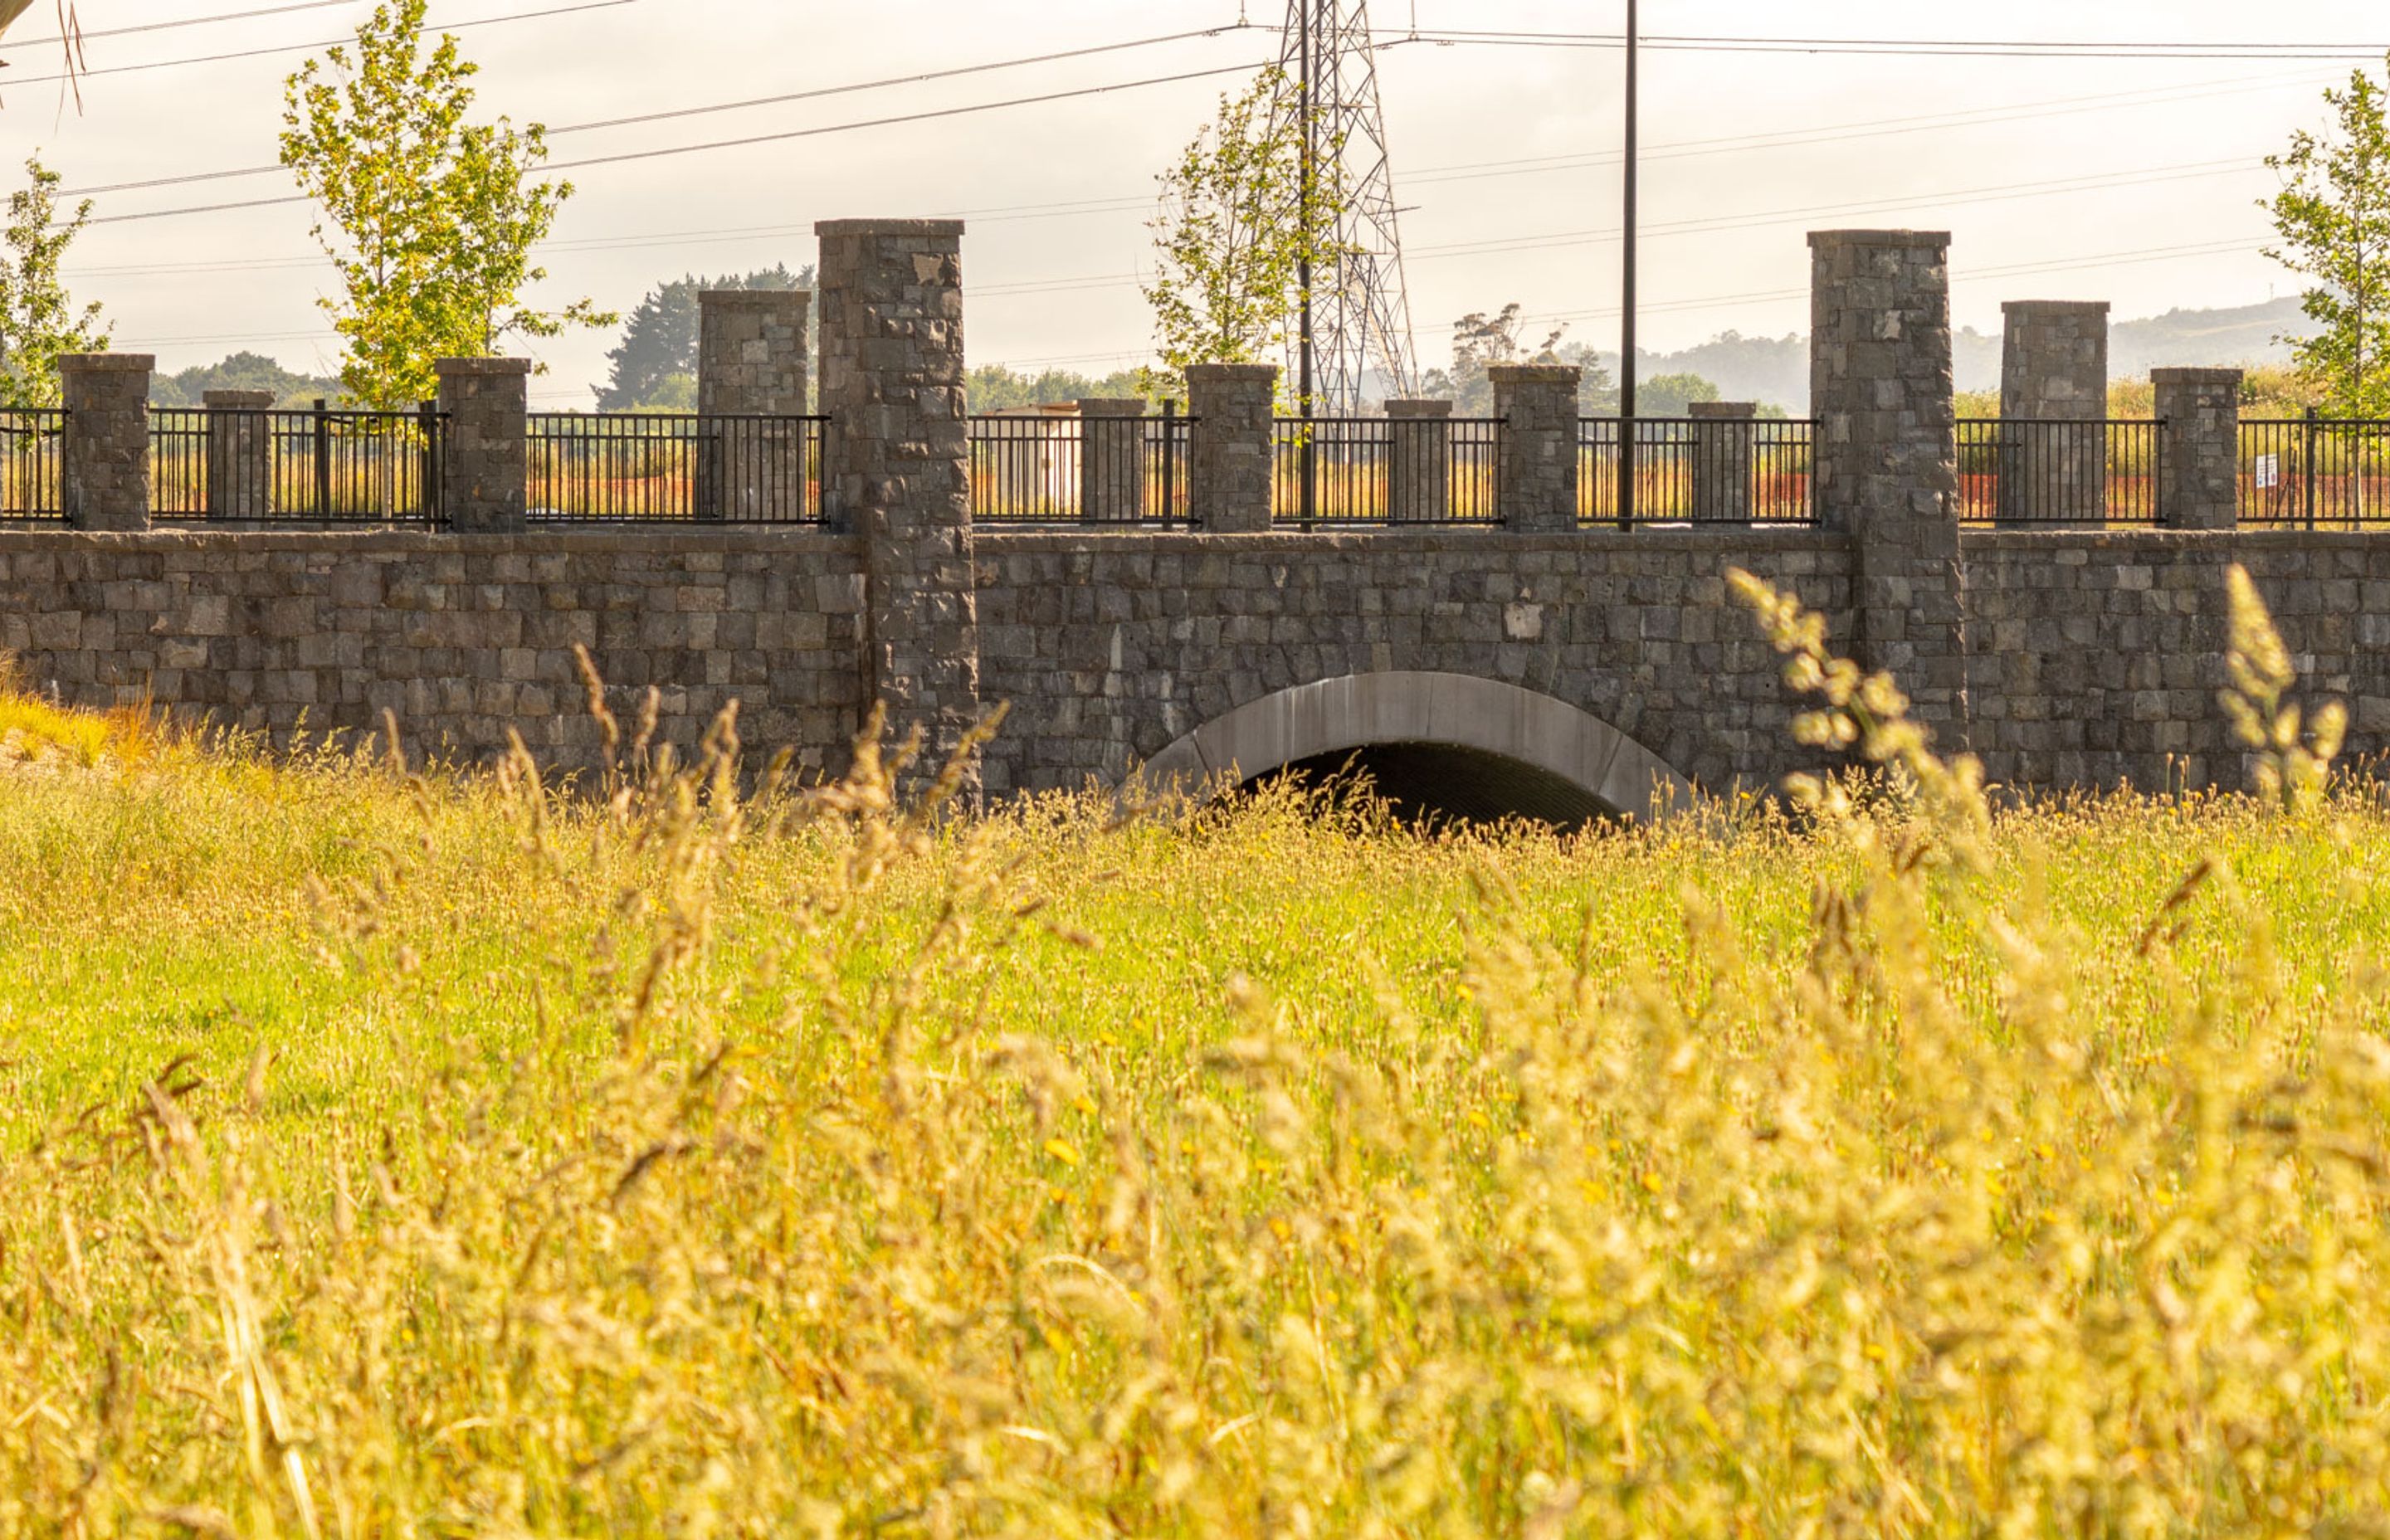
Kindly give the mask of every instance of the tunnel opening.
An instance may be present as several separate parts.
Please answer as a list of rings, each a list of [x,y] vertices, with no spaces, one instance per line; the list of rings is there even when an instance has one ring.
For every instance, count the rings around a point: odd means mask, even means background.
[[[1395,742],[1341,750],[1295,760],[1248,783],[1252,788],[1285,783],[1343,798],[1381,800],[1398,821],[1417,828],[1484,828],[1512,820],[1541,824],[1566,834],[1618,819],[1618,811],[1564,776],[1499,753],[1459,746],[1420,742]]]

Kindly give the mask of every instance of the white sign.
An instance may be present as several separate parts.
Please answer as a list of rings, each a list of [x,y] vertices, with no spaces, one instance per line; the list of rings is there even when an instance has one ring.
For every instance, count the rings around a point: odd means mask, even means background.
[[[2279,456],[2265,455],[2257,457],[2255,463],[2255,487],[2260,490],[2271,490],[2281,485]]]

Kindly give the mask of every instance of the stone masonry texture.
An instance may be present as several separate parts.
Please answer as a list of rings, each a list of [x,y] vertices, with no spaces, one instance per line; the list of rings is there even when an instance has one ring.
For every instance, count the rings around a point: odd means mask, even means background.
[[[857,542],[819,533],[713,529],[702,533],[621,531],[475,536],[377,531],[330,533],[181,531],[114,535],[0,532],[0,650],[15,656],[30,687],[84,706],[154,703],[186,719],[257,732],[287,745],[298,732],[374,732],[391,710],[414,751],[477,763],[505,750],[509,726],[548,762],[568,768],[593,764],[598,741],[571,648],[589,648],[624,722],[635,720],[647,687],[658,688],[662,736],[689,750],[729,701],[741,701],[740,733],[752,745],[794,748],[808,773],[839,773],[866,702],[858,671],[865,576]]]
[[[1148,473],[1146,403],[1140,399],[1095,398],[1077,401],[1081,439],[1079,453],[1081,518],[1087,523],[1136,523],[1145,516]]]
[[[211,517],[236,523],[257,522],[271,516],[269,422],[265,415],[276,399],[273,391],[261,390],[209,390],[201,397],[207,412],[206,469],[208,502]]]
[[[1271,528],[1275,439],[1275,390],[1279,370],[1270,365],[1195,365],[1186,370],[1192,418],[1190,476],[1195,496],[1195,516],[1208,532],[1224,533],[1266,532]]]
[[[443,509],[449,527],[462,534],[519,532],[525,526],[528,464],[527,437],[529,359],[456,358],[436,360],[438,406],[446,422],[442,468]]]
[[[1576,529],[1579,516],[1579,393],[1581,370],[1572,366],[1494,366],[1488,369],[1496,417],[1503,419],[1501,484],[1506,527],[1519,533],[1548,533]]]
[[[698,411],[701,417],[719,418],[704,433],[695,505],[699,518],[786,522],[804,517],[806,436],[796,424],[737,420],[755,417],[800,417],[806,414],[810,374],[808,316],[813,296],[807,291],[707,291],[699,294]]]
[[[864,536],[867,578],[866,694],[885,705],[895,742],[919,730],[927,770],[938,769],[978,723],[982,708],[965,404],[959,222],[844,219],[819,224],[824,410],[840,425],[832,440],[833,516]]]
[[[2240,369],[2163,368],[2152,370],[2155,417],[2165,423],[2160,481],[2160,506],[2165,524],[2181,529],[2229,530],[2238,523],[2239,405],[2243,376]]]
[[[152,508],[148,398],[155,358],[149,354],[97,353],[61,356],[58,363],[66,417],[60,486],[65,521],[72,528],[98,531],[135,531],[148,528]]]
[[[1692,520],[1703,523],[1748,523],[1752,511],[1755,403],[1708,402],[1689,404],[1688,414],[1694,420],[1690,437]]]
[[[2107,513],[2107,435],[2097,424],[2108,417],[2110,304],[2104,302],[2020,301],[2005,302],[2000,417],[2003,421],[2063,425],[2012,434],[1999,446],[1998,514],[2002,520],[2103,522]]]
[[[1387,507],[1390,522],[1440,524],[1450,517],[1454,455],[1451,400],[1394,399],[1384,404],[1389,424]]]
[[[503,751],[511,726],[549,764],[585,767],[597,751],[571,648],[589,647],[625,720],[655,687],[663,738],[690,749],[725,704],[741,702],[741,735],[760,757],[788,746],[808,774],[836,775],[867,708],[867,564],[861,538],[820,531],[719,528],[666,532],[589,529],[470,537],[410,532],[0,531],[0,642],[33,689],[95,708],[149,700],[179,716],[270,735],[374,732],[392,710],[413,751],[479,762]],[[984,698],[1014,709],[985,766],[990,791],[1074,788],[1112,779],[1201,724],[1283,688],[1357,673],[1431,670],[1507,682],[1546,693],[1611,723],[1710,790],[1762,787],[1825,762],[1789,735],[1797,710],[1777,659],[1726,588],[1738,566],[1798,593],[1850,645],[1860,549],[1846,533],[1728,527],[1535,535],[1462,529],[1232,535],[1082,531],[982,533],[973,562]],[[2359,533],[1975,532],[1965,536],[1975,746],[1995,779],[2011,787],[2244,785],[2246,766],[2220,707],[2229,565],[2247,565],[2275,613],[2308,697],[2349,703],[2353,757],[2390,752],[2390,541]]]
[[[1967,747],[1969,716],[1965,576],[1959,554],[1958,494],[1947,234],[1903,231],[1813,232],[1812,412],[1818,421],[1817,498],[1822,521],[1852,535],[1857,559],[1856,644],[1866,664],[1895,673],[1914,703],[1914,714],[1945,751]]]

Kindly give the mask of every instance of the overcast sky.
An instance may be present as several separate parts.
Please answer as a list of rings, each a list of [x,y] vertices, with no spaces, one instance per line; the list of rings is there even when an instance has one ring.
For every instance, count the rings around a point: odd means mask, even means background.
[[[1152,179],[1237,83],[1234,75],[1138,84],[1274,58],[1277,0],[432,0],[479,63],[482,110],[557,128],[1220,29],[1068,60],[557,135],[558,162],[826,127],[830,133],[585,167],[545,257],[552,302],[584,295],[625,311],[662,276],[811,262],[816,218],[963,214],[970,360],[1102,371],[1141,360],[1150,335],[1136,276],[1150,264]],[[1725,330],[1778,334],[1805,326],[1805,228],[1841,225],[1951,228],[1960,321],[1991,329],[2006,298],[2111,299],[2119,317],[2261,301],[2292,286],[2263,256],[2264,155],[2323,119],[2319,90],[2355,64],[2263,57],[2160,59],[1870,57],[1651,50],[1644,63],[1645,346],[1679,347]],[[1616,340],[1621,58],[1615,48],[1419,42],[1379,53],[1420,355],[1442,362],[1454,316],[1515,301],[1607,348]],[[43,0],[18,26],[0,127],[12,163],[36,149],[77,189],[271,165],[286,77],[306,49],[192,60],[332,40],[369,12],[369,0],[78,0],[88,33],[284,5],[281,14],[90,38],[81,107],[60,103]],[[70,266],[78,295],[105,302],[120,347],[154,351],[168,370],[253,348],[297,368],[331,368],[339,352],[314,302],[328,283],[303,205],[281,204],[94,225]],[[2000,6],[1884,0],[1644,0],[1646,35],[2390,45],[2383,0],[2011,0]],[[1615,33],[1625,0],[1375,0],[1377,34],[1493,30]],[[274,199],[291,190],[280,173],[100,194],[99,217]],[[585,403],[612,337],[585,334],[544,344],[536,395],[558,405]],[[1111,84],[1120,91],[910,123],[839,125]]]

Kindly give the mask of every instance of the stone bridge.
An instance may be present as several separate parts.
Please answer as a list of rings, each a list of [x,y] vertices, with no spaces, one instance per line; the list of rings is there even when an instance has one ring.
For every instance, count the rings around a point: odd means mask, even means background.
[[[520,370],[488,363],[452,369],[451,531],[149,530],[132,424],[147,362],[102,355],[70,371],[69,528],[0,532],[0,640],[28,684],[83,705],[143,701],[266,735],[373,730],[394,712],[411,747],[471,761],[499,751],[510,728],[559,766],[593,757],[572,649],[588,648],[627,712],[654,687],[666,735],[688,743],[734,699],[749,745],[792,748],[808,771],[831,775],[875,699],[939,751],[1000,701],[1012,712],[983,771],[989,794],[1119,785],[1139,770],[1195,780],[1362,758],[1391,784],[1451,809],[1572,818],[1681,805],[1697,793],[1762,790],[1818,757],[1792,742],[1780,662],[1728,592],[1730,570],[1751,570],[1827,615],[1837,646],[1899,673],[1941,742],[1982,753],[1996,780],[2027,786],[2238,784],[2242,764],[2217,704],[2229,563],[2255,573],[2311,687],[2351,702],[2356,753],[2390,749],[2390,542],[2374,535],[2235,531],[2223,374],[2187,370],[2166,379],[2168,528],[1961,532],[1956,513],[1946,237],[1901,231],[1814,236],[1818,527],[1578,528],[1573,378],[1531,368],[1506,378],[1504,525],[1302,533],[1268,528],[1266,371],[1197,370],[1194,530],[973,529],[965,466],[959,225],[847,221],[823,226],[822,401],[834,421],[831,522],[820,527],[523,528]]]

